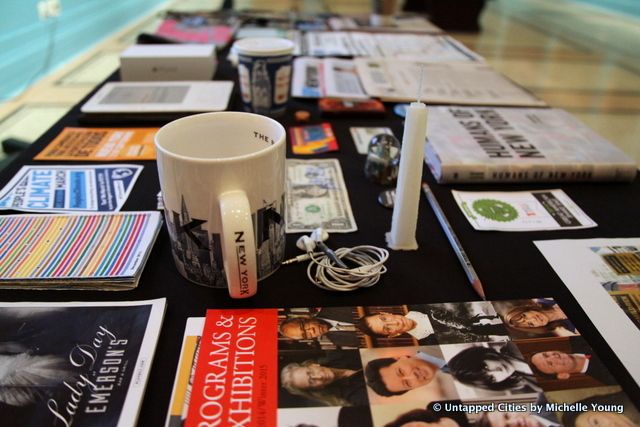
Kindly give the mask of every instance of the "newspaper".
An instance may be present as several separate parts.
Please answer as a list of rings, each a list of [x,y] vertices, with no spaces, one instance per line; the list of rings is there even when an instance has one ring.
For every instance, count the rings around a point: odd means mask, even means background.
[[[383,57],[392,58],[409,59],[433,62],[464,61],[483,61],[483,58],[450,36],[439,35],[393,34],[375,34],[375,44]],[[365,56],[374,56],[372,55],[362,55]]]
[[[351,45],[353,48],[353,55],[357,56],[373,57],[384,56],[377,43],[376,36],[370,33],[362,32],[350,32],[348,35],[350,39]]]
[[[0,303],[0,329],[2,333],[2,378],[0,414],[4,426],[24,426],[124,427],[136,425],[166,307],[166,298],[152,300],[120,302],[38,302]]]
[[[443,35],[415,34],[383,33],[376,33],[355,31],[349,32],[336,31],[332,32],[309,32],[305,34],[306,54],[312,56],[349,56],[399,58],[433,62],[450,61],[483,61],[482,57],[467,48],[461,43],[449,36]]]
[[[316,31],[310,31],[304,34],[304,41],[306,48],[306,54],[312,56],[352,56],[354,51],[349,34],[350,33],[336,31],[332,32]]]
[[[637,352],[640,347],[640,237],[632,238],[613,238],[535,241],[534,243],[570,291],[634,379],[640,386],[640,359]]]
[[[357,227],[352,211],[340,164],[337,159],[309,160],[287,159],[286,188],[285,196],[286,208],[286,223],[287,233],[298,233],[311,231],[318,227],[323,227],[326,231],[342,233],[356,231]]]
[[[423,33],[443,33],[443,30],[439,28],[422,16],[395,16],[395,26],[374,27],[370,26],[369,15],[365,16],[357,17],[342,16],[329,18],[327,22],[330,28],[335,31],[348,30],[365,30],[371,32],[392,32],[396,33],[400,32]]]
[[[434,103],[473,105],[534,106],[545,106],[546,104],[512,82],[486,64],[461,62],[451,63],[440,63],[378,58],[356,58],[355,63],[362,83],[367,94],[373,97],[378,97],[386,101],[405,102],[414,101],[418,98],[425,102]],[[424,80],[422,86],[422,92],[418,94],[421,73],[424,69]]]
[[[293,64],[292,97],[320,98],[325,97],[355,100],[369,99],[361,84],[353,61],[333,58],[326,58],[300,57],[295,59]]]
[[[469,192],[452,190],[453,197],[467,219],[476,230],[517,231],[555,230],[561,230],[596,227],[596,223],[590,218],[572,201],[563,190],[552,190],[499,192]]]
[[[130,164],[121,164],[109,165],[105,164],[97,166],[67,166],[63,165],[49,166],[23,166],[5,187],[0,192],[0,210],[8,209],[31,212],[115,212],[121,209],[143,168],[142,166]]]

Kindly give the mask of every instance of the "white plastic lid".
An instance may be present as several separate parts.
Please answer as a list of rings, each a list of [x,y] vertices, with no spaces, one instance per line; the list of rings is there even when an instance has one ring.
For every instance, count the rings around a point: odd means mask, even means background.
[[[255,38],[247,38],[236,41],[233,46],[232,50],[239,54],[254,56],[276,56],[290,54],[294,51],[294,44],[291,40],[282,38]]]

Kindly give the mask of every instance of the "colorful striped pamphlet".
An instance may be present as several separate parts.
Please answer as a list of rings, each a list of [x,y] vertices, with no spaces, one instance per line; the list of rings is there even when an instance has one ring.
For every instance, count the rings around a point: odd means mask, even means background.
[[[13,215],[0,217],[0,288],[45,289],[78,289],[123,290],[135,287],[161,225],[160,213],[150,211],[106,214],[50,215]]]

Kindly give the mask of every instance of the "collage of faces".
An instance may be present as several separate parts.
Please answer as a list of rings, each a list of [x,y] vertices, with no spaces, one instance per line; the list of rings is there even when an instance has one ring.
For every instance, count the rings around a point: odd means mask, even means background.
[[[346,426],[405,427],[555,427],[625,427],[640,426],[640,413],[555,301],[548,298],[521,300],[390,306],[279,309],[278,352],[279,390],[278,403],[278,425],[285,427],[342,427]]]

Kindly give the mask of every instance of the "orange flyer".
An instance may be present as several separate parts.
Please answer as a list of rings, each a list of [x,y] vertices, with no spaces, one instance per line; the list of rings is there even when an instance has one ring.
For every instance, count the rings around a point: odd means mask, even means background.
[[[159,128],[83,128],[67,127],[41,152],[33,159],[38,160],[70,160],[93,161],[142,160],[154,160],[156,157],[154,143],[154,136]]]

